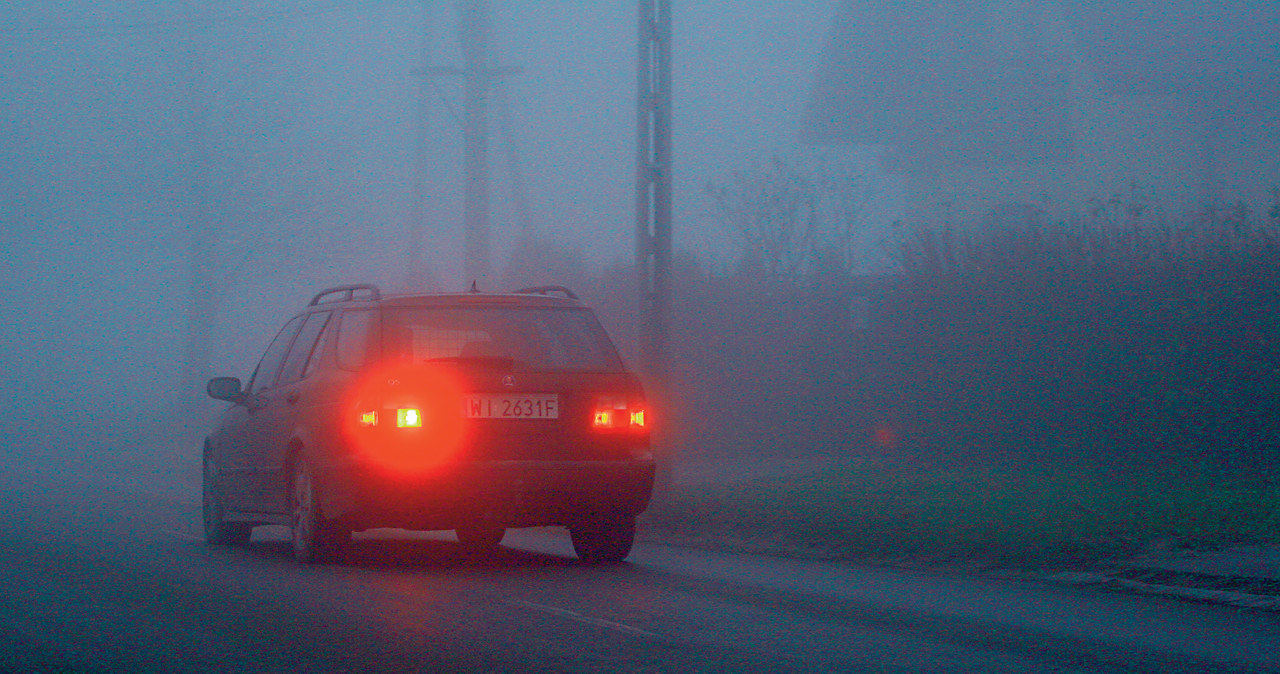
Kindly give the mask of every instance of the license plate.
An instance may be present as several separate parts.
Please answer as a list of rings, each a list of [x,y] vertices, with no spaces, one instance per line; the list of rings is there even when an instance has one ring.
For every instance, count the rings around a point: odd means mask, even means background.
[[[471,395],[464,400],[465,413],[468,418],[493,419],[559,419],[559,400],[556,394],[526,394],[524,395]]]

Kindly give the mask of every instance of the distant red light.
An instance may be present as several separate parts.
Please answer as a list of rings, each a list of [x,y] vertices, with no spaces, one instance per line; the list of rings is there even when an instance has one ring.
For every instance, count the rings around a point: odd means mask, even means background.
[[[900,443],[900,436],[897,430],[893,427],[885,423],[881,423],[874,426],[872,430],[872,439],[875,444],[885,449],[896,449]]]
[[[466,420],[463,415],[463,392],[455,373],[438,365],[392,363],[375,368],[363,375],[350,390],[342,405],[345,436],[358,452],[390,468],[405,472],[421,472],[440,465],[455,455],[463,442],[466,430]]]

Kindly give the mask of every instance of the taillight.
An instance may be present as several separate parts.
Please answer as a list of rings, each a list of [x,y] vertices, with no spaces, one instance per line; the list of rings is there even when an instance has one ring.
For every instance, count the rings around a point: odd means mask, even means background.
[[[396,428],[423,428],[423,411],[418,408],[397,408],[386,410],[394,413]],[[378,427],[380,417],[377,410],[367,410],[358,413],[360,427],[369,428]]]
[[[645,407],[643,401],[633,399],[623,396],[600,396],[594,409],[592,421],[592,427],[598,430],[628,430],[639,432],[647,430],[647,420]]]
[[[357,380],[348,392],[343,405],[347,415],[344,424],[345,435],[351,446],[364,455],[394,469],[413,472],[431,469],[448,461],[461,448],[467,428],[464,416],[462,388],[453,372],[436,366],[421,364],[390,363],[370,370]]]
[[[423,424],[422,414],[420,410],[415,408],[401,408],[396,410],[397,416],[397,427],[402,428],[421,428]]]

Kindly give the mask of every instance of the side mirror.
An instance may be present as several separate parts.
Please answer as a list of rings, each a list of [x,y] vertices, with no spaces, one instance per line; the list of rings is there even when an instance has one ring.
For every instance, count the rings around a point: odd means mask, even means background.
[[[206,389],[207,394],[212,398],[232,402],[239,402],[244,396],[241,381],[235,377],[218,377],[210,380],[207,384]]]

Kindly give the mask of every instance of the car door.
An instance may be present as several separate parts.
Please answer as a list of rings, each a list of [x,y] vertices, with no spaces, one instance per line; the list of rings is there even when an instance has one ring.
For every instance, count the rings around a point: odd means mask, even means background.
[[[263,395],[272,387],[290,347],[302,324],[304,316],[298,316],[289,321],[271,342],[257,366],[246,387],[246,398],[231,411],[235,418],[225,442],[225,452],[221,469],[225,479],[225,497],[230,508],[235,510],[250,511],[254,510],[256,486],[252,458],[256,453],[254,446],[260,433],[261,415],[263,408]]]
[[[282,512],[287,506],[285,495],[288,476],[283,475],[285,459],[301,407],[309,402],[307,398],[309,393],[305,374],[333,312],[323,311],[307,315],[283,360],[272,385],[261,391],[258,398],[258,407],[253,424],[255,432],[251,445],[252,453],[246,460],[251,473],[251,492],[248,496],[255,509],[264,512]]]

